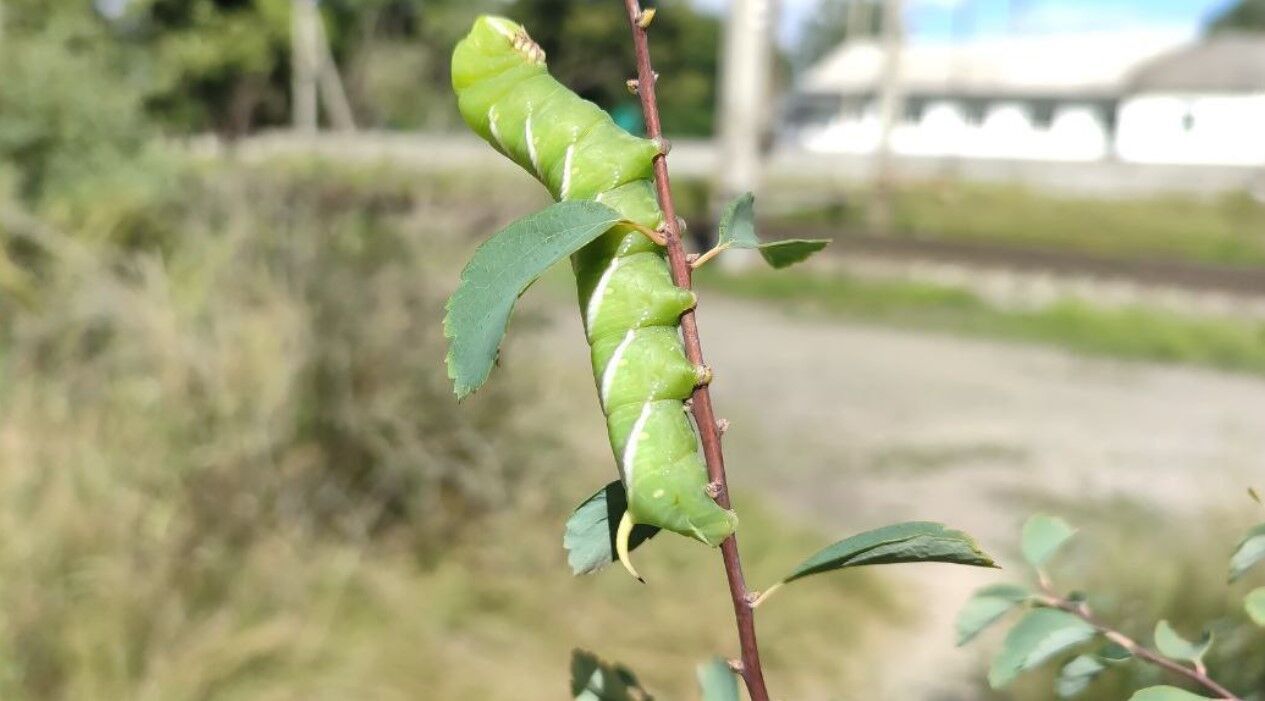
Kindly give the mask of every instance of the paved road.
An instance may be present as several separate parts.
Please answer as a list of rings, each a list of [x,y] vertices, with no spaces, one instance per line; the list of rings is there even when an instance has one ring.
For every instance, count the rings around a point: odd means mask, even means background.
[[[1120,497],[1164,506],[1176,513],[1195,513],[1209,504],[1234,502],[1252,480],[1265,487],[1265,380],[1196,369],[1085,358],[1042,348],[786,316],[771,308],[714,297],[705,297],[700,316],[705,351],[716,372],[715,393],[719,412],[733,421],[726,448],[731,477],[745,488],[758,487],[794,519],[840,535],[900,520],[939,520],[974,533],[993,554],[1009,555],[1032,501],[1082,507]],[[889,634],[900,655],[883,655],[876,645],[874,699],[955,699],[967,673],[980,674],[980,650],[959,651],[952,646],[952,616],[971,590],[1003,575],[940,564],[886,570],[926,600],[941,602],[923,620]],[[579,325],[568,309],[557,326],[559,353],[581,353]],[[897,668],[884,668],[884,660],[898,660]]]

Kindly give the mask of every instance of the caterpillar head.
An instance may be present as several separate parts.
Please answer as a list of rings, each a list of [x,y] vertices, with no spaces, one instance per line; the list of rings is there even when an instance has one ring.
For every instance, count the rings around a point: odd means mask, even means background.
[[[535,69],[544,70],[545,62],[545,51],[532,40],[524,27],[504,17],[482,15],[477,18],[468,34],[458,44],[453,53],[452,71],[453,85],[458,91],[478,81],[489,79],[516,67],[530,66]]]

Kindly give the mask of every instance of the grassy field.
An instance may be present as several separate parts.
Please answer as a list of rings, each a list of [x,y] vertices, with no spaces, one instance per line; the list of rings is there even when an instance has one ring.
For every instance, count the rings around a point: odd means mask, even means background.
[[[1252,373],[1265,373],[1265,322],[1190,317],[1175,313],[1139,307],[1104,309],[1068,300],[1039,310],[1023,311],[1000,309],[967,290],[930,283],[863,280],[838,274],[792,271],[728,274],[706,270],[698,276],[701,285],[725,294],[777,303],[778,307],[906,327],[1047,344],[1089,354],[1128,359],[1185,363]]]
[[[141,187],[113,181],[31,210],[19,201],[1,202],[5,248],[29,272],[29,298],[0,297],[0,611],[0,698],[18,700],[150,699],[558,699],[565,693],[570,649],[578,645],[631,665],[664,698],[692,698],[695,662],[734,651],[731,611],[717,554],[684,539],[662,537],[637,554],[648,587],[613,569],[583,580],[570,577],[561,546],[562,524],[570,508],[615,475],[585,368],[554,368],[549,351],[526,344],[543,316],[529,306],[518,313],[497,380],[463,405],[455,404],[442,365],[441,303],[474,241],[537,202],[533,191],[475,205],[479,182],[415,182],[396,173],[298,162],[259,168],[177,163]],[[847,661],[876,624],[903,621],[904,603],[864,573],[807,583],[762,616],[770,672],[791,697],[811,697],[860,684],[865,671]],[[760,586],[828,539],[790,525],[751,496],[738,494],[751,582]]]
[[[1265,204],[1241,192],[1208,199],[1174,196],[1119,200],[1052,195],[1010,186],[942,182],[902,185],[893,195],[892,235],[915,236],[931,240],[958,241],[1058,250],[1114,259],[1185,260],[1206,263],[1252,267],[1265,266]],[[810,206],[769,221],[767,227],[789,228],[798,223],[835,226],[844,229],[864,228],[869,216],[869,194],[857,189],[828,193],[819,184],[772,183],[766,198],[771,202],[783,194],[795,200],[804,198],[803,192],[817,192],[813,197],[833,199],[837,204],[825,207]]]

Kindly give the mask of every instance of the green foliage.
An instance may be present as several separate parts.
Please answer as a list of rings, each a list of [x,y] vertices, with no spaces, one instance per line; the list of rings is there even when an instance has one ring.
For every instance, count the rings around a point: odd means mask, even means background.
[[[1021,545],[1025,560],[1035,568],[1042,568],[1049,558],[1069,539],[1075,534],[1075,530],[1061,518],[1043,515],[1034,515],[1027,520],[1022,529]]]
[[[48,7],[23,3],[6,9],[6,32],[0,44],[0,62],[5,78],[0,83],[0,164],[11,164],[21,174],[17,190],[28,199],[37,199],[52,187],[65,189],[89,179],[111,175],[140,153],[150,133],[142,112],[142,93],[135,79],[119,66],[126,54],[112,44],[104,26],[88,12],[63,9],[54,12]]]
[[[740,701],[737,677],[725,659],[717,657],[705,663],[698,665],[696,672],[702,696],[702,701]]]
[[[910,522],[887,526],[846,538],[822,549],[796,567],[781,582],[787,583],[812,575],[852,567],[871,565],[924,562],[938,562],[985,567],[995,567],[993,560],[965,533],[949,529],[942,524],[926,522]]]
[[[634,674],[624,666],[603,661],[591,653],[575,649],[572,656],[571,669],[571,697],[577,701],[652,701],[653,697],[644,690]]]
[[[1020,673],[1041,665],[1063,652],[1089,640],[1097,634],[1092,626],[1073,614],[1055,609],[1038,609],[1029,612],[1011,629],[1004,642],[1001,650],[994,659],[989,672],[989,684],[996,689],[1003,688],[1016,679]]]
[[[1031,537],[1039,545],[1031,566],[1038,568],[1042,593],[1019,603],[1034,607],[1010,631],[989,672],[989,683],[994,689],[1011,684],[1022,672],[1033,670],[1099,634],[1109,642],[1064,661],[1058,669],[1035,675],[1034,684],[1017,685],[1016,698],[1048,698],[1041,684],[1051,684],[1060,698],[1081,696],[1114,700],[1154,682],[1161,667],[1153,661],[1160,655],[1191,671],[1192,684],[1195,670],[1207,670],[1209,677],[1231,688],[1256,688],[1265,678],[1265,670],[1258,662],[1261,639],[1253,627],[1241,625],[1242,612],[1232,591],[1224,600],[1230,608],[1196,606],[1168,574],[1149,571],[1145,565],[1156,560],[1136,547],[1122,546],[1122,552],[1138,562],[1114,562],[1119,571],[1138,576],[1137,585],[1144,590],[1155,588],[1183,627],[1201,619],[1209,621],[1200,640],[1193,642],[1181,636],[1165,618],[1153,626],[1154,651],[1137,642],[1139,622],[1128,620],[1118,629],[1090,609],[1090,600],[1126,601],[1135,607],[1143,598],[1133,591],[1112,595],[1071,593],[1063,597],[1055,592],[1048,569],[1050,548],[1066,540],[1074,530],[1061,520],[1038,516],[1024,526],[1025,547]],[[1021,597],[1023,589],[1001,590],[1003,601],[986,601],[986,597],[999,591],[983,590],[959,614],[966,632],[977,632],[1017,605],[1010,601]],[[1204,574],[1213,568],[1174,559],[1177,572]],[[1170,557],[1177,545],[1171,537],[1154,547]],[[1206,537],[1201,534],[1197,546],[1206,552]],[[1216,628],[1218,643],[1214,650],[1212,629]],[[1119,587],[1121,576],[1110,583]],[[1245,603],[1251,618],[1250,601]]]
[[[560,82],[614,114],[621,106],[636,106],[636,97],[629,94],[625,86],[633,60],[626,15],[603,0],[520,0],[499,12],[532,29],[532,38],[545,50],[551,71]],[[655,68],[664,78],[655,85],[663,123],[671,134],[704,135],[712,133],[720,43],[720,27],[717,17],[697,11],[685,0],[658,1],[652,41]]]
[[[478,248],[463,271],[457,288],[448,302],[444,325],[445,335],[450,341],[446,362],[458,399],[465,398],[485,382],[494,364],[511,314],[518,297],[548,268],[595,239],[621,220],[621,214],[606,206],[592,201],[567,201],[556,203],[541,211],[519,219],[495,234]]]
[[[831,241],[824,239],[791,239],[761,244],[756,233],[754,211],[754,195],[748,192],[735,199],[726,205],[718,225],[718,242],[716,248],[722,251],[729,248],[756,249],[772,268],[781,269],[805,260],[815,253],[824,249]]]
[[[1165,656],[1174,659],[1202,664],[1204,658],[1215,640],[1211,631],[1205,631],[1198,642],[1191,642],[1177,633],[1166,620],[1161,620],[1157,623],[1154,633],[1156,649]]]
[[[1032,594],[1026,587],[1008,584],[996,584],[977,590],[960,611],[956,619],[957,644],[961,646],[971,641],[979,634],[1007,613],[1029,600]]]
[[[1243,31],[1260,31],[1265,30],[1265,0],[1236,0],[1229,4],[1219,13],[1213,16],[1207,26],[1207,30],[1211,33]]]
[[[627,509],[627,501],[624,486],[620,480],[614,480],[579,505],[567,520],[563,541],[570,567],[575,575],[590,574],[615,561],[616,557],[615,542],[616,532],[620,518]],[[629,551],[634,550],[659,532],[659,528],[644,524],[637,524],[634,528],[629,541]]]
[[[1251,529],[1236,548],[1231,558],[1229,578],[1231,582],[1236,581],[1255,566],[1265,560],[1265,522]]]

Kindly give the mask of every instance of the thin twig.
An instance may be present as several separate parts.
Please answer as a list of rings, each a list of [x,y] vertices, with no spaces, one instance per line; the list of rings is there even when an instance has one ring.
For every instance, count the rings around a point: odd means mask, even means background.
[[[752,701],[770,701],[759,657],[754,617],[741,565],[736,536],[731,534],[720,546],[733,605],[741,651],[741,674]],[[662,131],[655,89],[656,76],[651,65],[646,29],[639,20],[643,17],[637,0],[624,0],[636,54],[638,90],[649,138],[662,141]],[[693,413],[698,429],[710,480],[716,487],[715,501],[724,508],[731,508],[720,438],[708,388],[700,385],[693,393]],[[682,245],[677,214],[671,193],[665,154],[661,153],[653,161],[658,200],[665,219],[666,248],[674,283],[680,287],[690,289],[692,272]],[[687,358],[695,365],[705,366],[694,309],[682,314],[681,329]]]
[[[1044,605],[1071,613],[1088,623],[1107,639],[1126,649],[1131,655],[1171,672],[1188,678],[1227,701],[1242,701],[1242,699],[1209,677],[1201,664],[1192,669],[1167,658],[1137,642],[1120,631],[1104,623],[1095,617],[1087,604],[1083,601],[1073,601],[1055,594],[1043,581],[1041,586],[1046,592],[1046,596],[1040,597],[1040,602]]]

